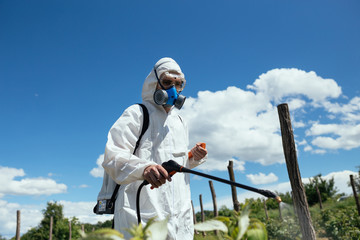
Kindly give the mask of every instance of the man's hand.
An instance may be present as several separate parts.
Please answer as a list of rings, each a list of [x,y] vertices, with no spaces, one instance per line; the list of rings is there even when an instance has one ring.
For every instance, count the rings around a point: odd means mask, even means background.
[[[149,182],[152,186],[152,188],[157,188],[161,186],[163,184],[165,184],[166,180],[171,181],[171,177],[165,169],[160,165],[151,165],[147,167],[146,167],[143,174],[145,180]]]
[[[200,160],[206,156],[207,152],[206,146],[205,143],[197,143],[190,151],[191,154],[195,161],[196,159],[196,161]]]

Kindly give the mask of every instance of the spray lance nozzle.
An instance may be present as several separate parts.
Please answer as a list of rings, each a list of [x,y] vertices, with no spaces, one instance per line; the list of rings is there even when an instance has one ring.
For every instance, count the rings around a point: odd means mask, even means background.
[[[162,165],[172,177],[176,172],[183,172],[190,173],[204,177],[218,181],[228,184],[251,191],[258,193],[264,196],[269,198],[273,198],[279,203],[282,201],[281,198],[274,193],[268,190],[259,189],[248,186],[238,183],[224,179],[219,178],[211,175],[206,174],[192,170],[180,165],[176,162],[174,160],[170,160],[168,161],[163,163]]]

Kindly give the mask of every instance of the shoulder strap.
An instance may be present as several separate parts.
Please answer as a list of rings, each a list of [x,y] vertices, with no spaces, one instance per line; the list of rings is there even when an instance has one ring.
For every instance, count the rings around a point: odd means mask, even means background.
[[[135,154],[136,151],[139,146],[140,141],[142,137],[146,131],[149,125],[149,114],[147,109],[145,105],[141,104],[138,104],[142,107],[143,113],[143,124],[141,133],[136,143],[133,154]]]
[[[148,128],[149,124],[149,113],[145,105],[143,104],[139,104],[141,107],[143,111],[143,124],[142,128],[141,133],[137,141],[134,149],[133,153],[134,155],[139,146],[141,139]],[[120,186],[121,185],[117,184],[112,195],[111,199],[111,203],[114,204],[116,199],[116,196],[118,192]]]

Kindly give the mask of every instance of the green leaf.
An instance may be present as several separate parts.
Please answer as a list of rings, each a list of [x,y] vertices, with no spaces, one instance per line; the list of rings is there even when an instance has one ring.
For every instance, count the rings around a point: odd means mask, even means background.
[[[247,240],[267,240],[267,237],[265,232],[261,229],[249,229],[247,232]]]
[[[82,235],[81,239],[84,240],[124,240],[124,236],[119,232],[113,229],[105,228],[104,229],[100,229],[95,231],[95,232],[88,234],[86,234],[82,233]]]
[[[168,219],[164,219],[166,220],[158,221],[154,222],[149,225],[147,229],[148,235],[150,240],[165,240],[167,236],[168,230],[167,225]]]
[[[197,231],[209,231],[218,230],[226,233],[228,232],[228,228],[227,227],[223,222],[216,220],[209,220],[201,223],[197,223],[194,227]]]
[[[250,222],[249,215],[250,214],[249,205],[246,205],[246,206],[241,213],[240,218],[239,216],[238,226],[239,232],[236,238],[236,240],[240,240],[243,237],[246,232]]]

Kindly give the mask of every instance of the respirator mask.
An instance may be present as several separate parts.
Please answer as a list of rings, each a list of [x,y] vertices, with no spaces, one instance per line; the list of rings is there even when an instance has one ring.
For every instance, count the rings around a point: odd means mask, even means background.
[[[184,75],[182,74],[168,72],[164,72],[161,76],[161,79],[159,79],[157,74],[156,69],[154,69],[155,75],[159,84],[162,89],[157,89],[154,93],[154,102],[159,105],[162,105],[166,107],[174,106],[178,109],[181,109],[185,101],[186,97],[182,95],[180,95],[180,93],[183,89],[185,85],[185,82]]]

